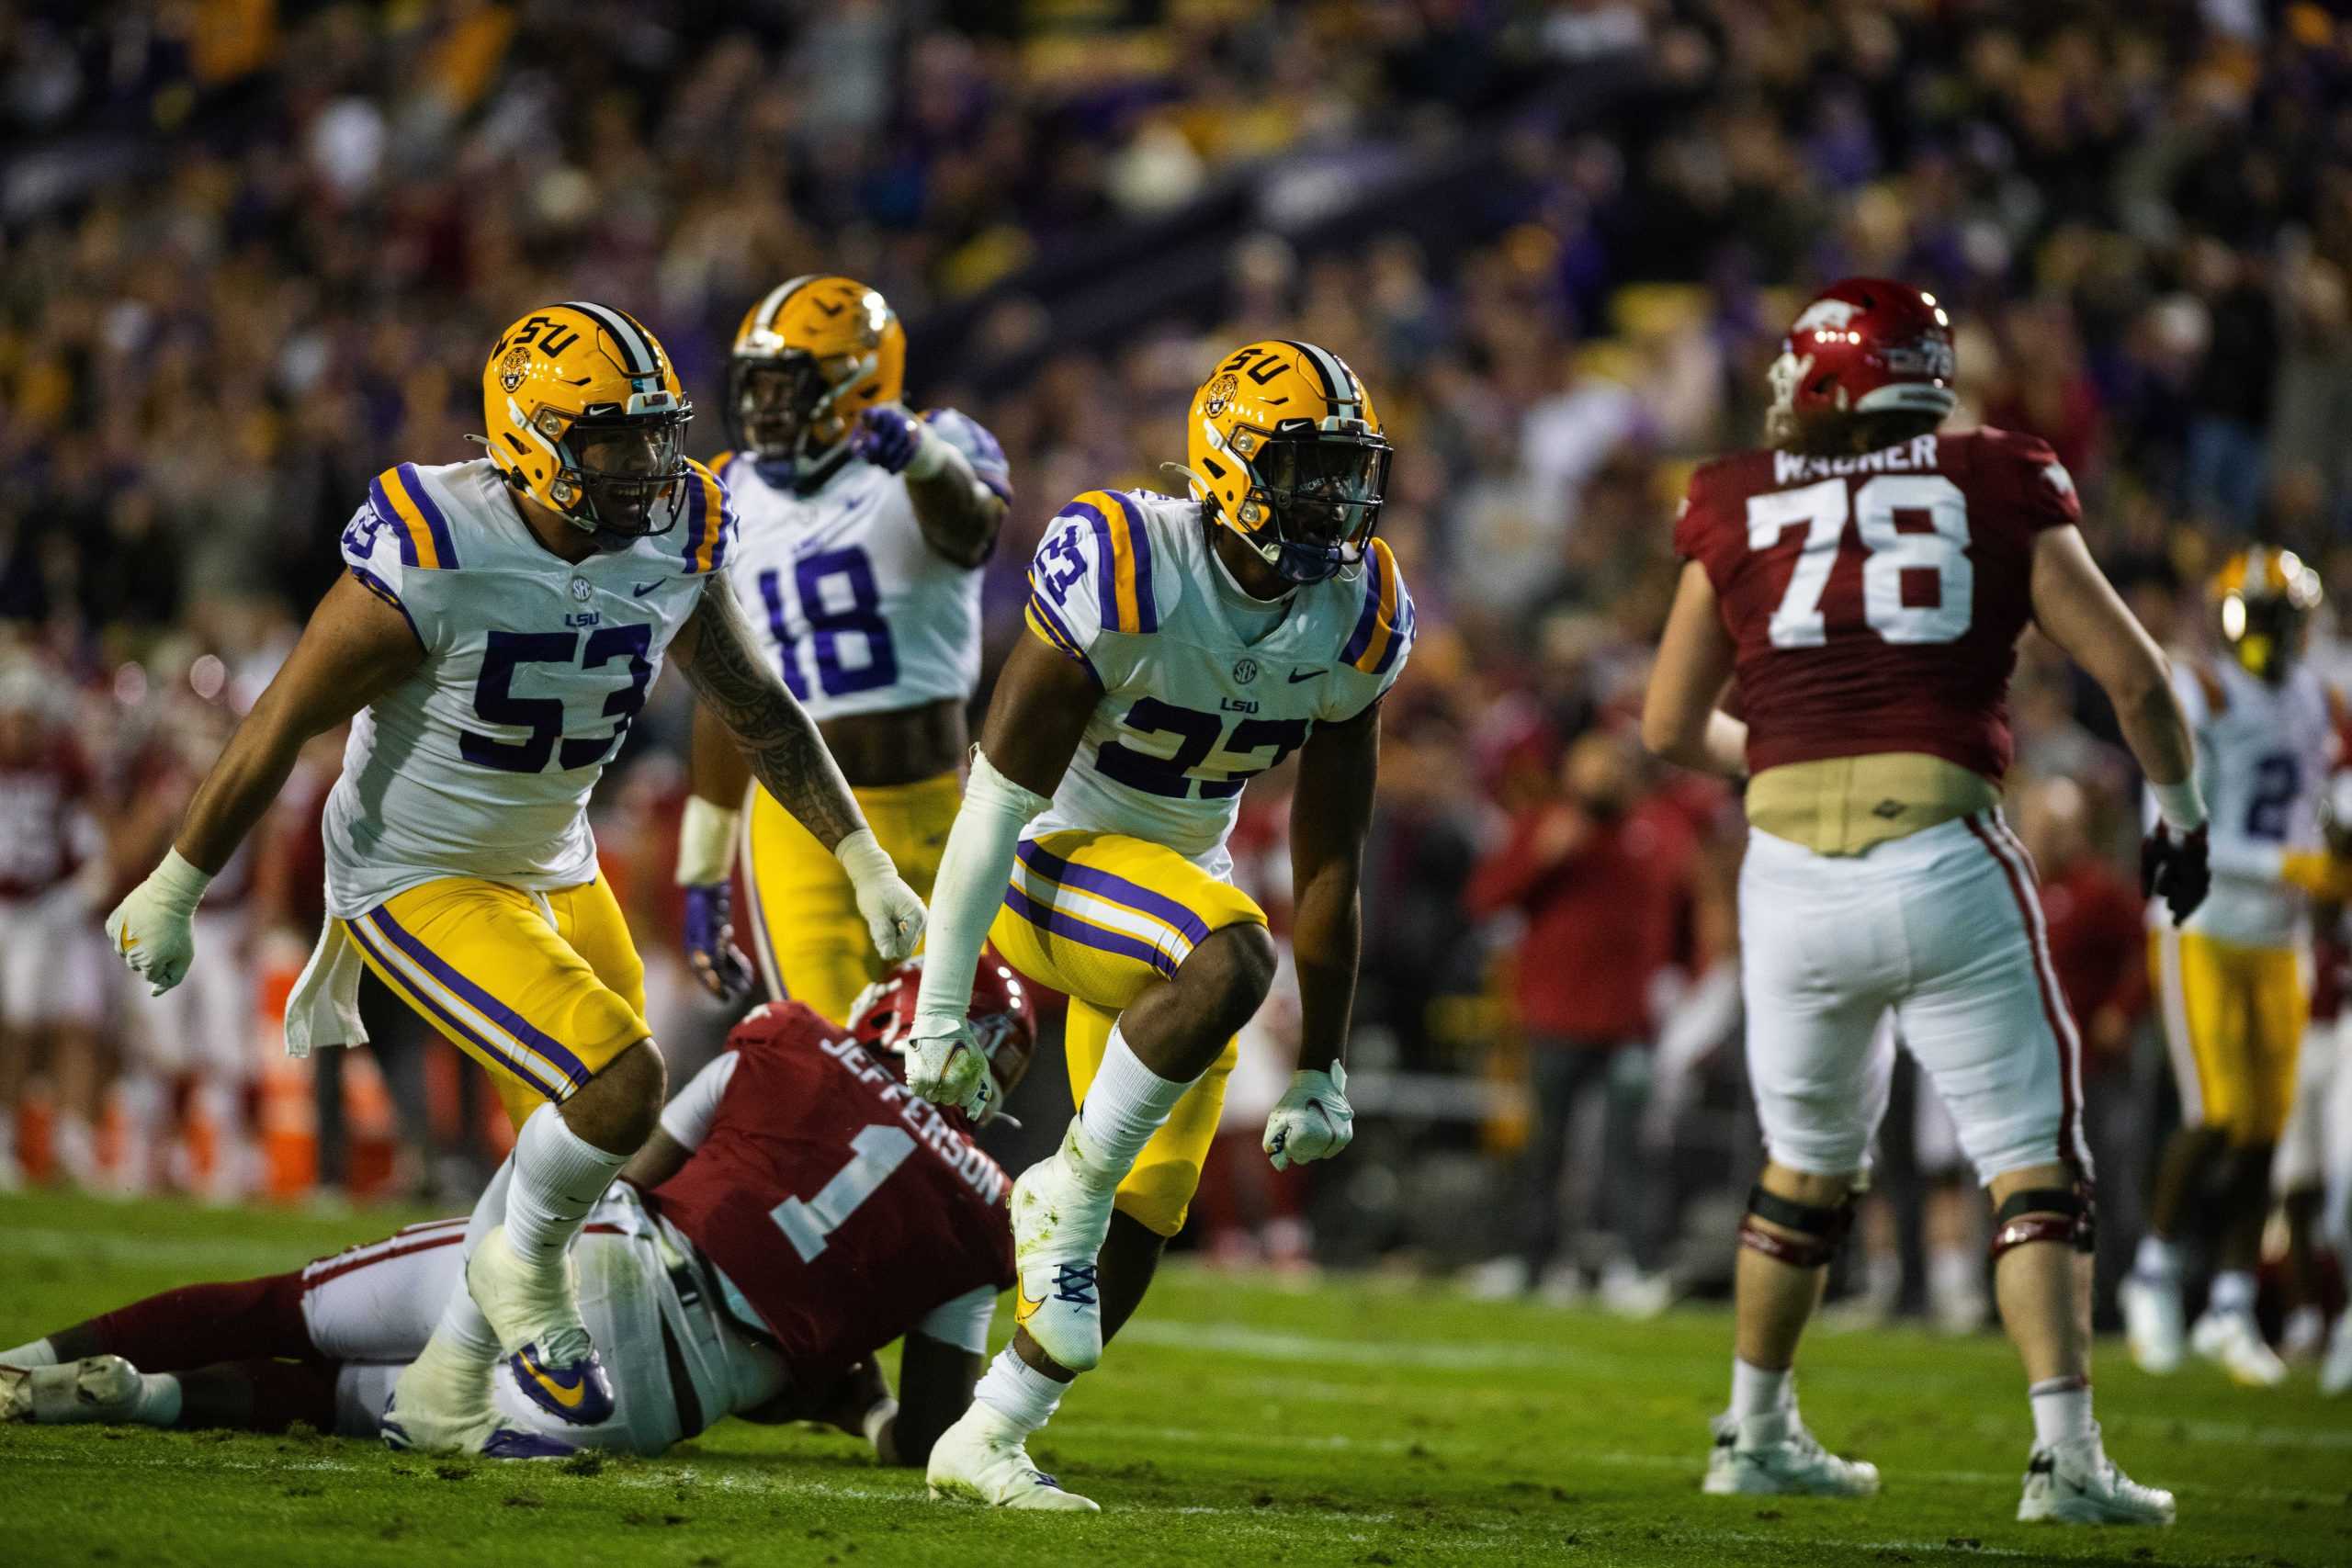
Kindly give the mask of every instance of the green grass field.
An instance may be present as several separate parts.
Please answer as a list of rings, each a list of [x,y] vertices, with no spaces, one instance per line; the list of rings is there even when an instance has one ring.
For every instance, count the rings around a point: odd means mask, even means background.
[[[1292,1292],[1171,1267],[1134,1327],[1035,1447],[1042,1462],[1105,1508],[1087,1519],[1003,1515],[926,1501],[917,1474],[876,1470],[842,1436],[726,1423],[662,1461],[605,1461],[601,1468],[435,1462],[332,1438],[0,1427],[0,1561],[11,1564],[492,1563],[507,1568],[742,1568],[763,1563],[1927,1563],[1995,1558],[2112,1563],[2352,1563],[2352,1404],[2321,1402],[2306,1371],[2275,1393],[2241,1393],[2202,1368],[2158,1383],[2106,1352],[2098,1391],[2111,1450],[2140,1478],[2177,1490],[2182,1524],[2169,1532],[2063,1530],[2011,1523],[2028,1434],[2018,1374],[2004,1343],[1991,1336],[1955,1344],[1910,1331],[1815,1337],[1803,1382],[1808,1419],[1832,1447],[1873,1457],[1887,1476],[1885,1495],[1870,1504],[1706,1498],[1697,1491],[1708,1417],[1724,1397],[1728,1324],[1719,1310],[1690,1310],[1643,1325],[1540,1308],[1473,1304],[1438,1288],[1347,1279]],[[0,1201],[0,1346],[174,1283],[267,1271],[390,1230],[400,1216],[218,1213],[167,1202],[119,1206],[43,1198]]]

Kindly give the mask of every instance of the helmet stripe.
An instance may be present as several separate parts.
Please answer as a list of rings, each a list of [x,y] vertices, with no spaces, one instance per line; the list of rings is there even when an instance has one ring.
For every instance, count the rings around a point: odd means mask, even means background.
[[[763,300],[756,321],[760,330],[775,331],[775,323],[784,306],[792,297],[824,275],[808,274],[794,277],[780,285]]]
[[[1304,343],[1291,343],[1314,367],[1322,381],[1326,398],[1336,406],[1335,417],[1362,417],[1362,391],[1351,372],[1338,356],[1317,345]]]
[[[586,315],[599,323],[620,346],[624,361],[623,369],[631,377],[650,376],[659,373],[660,364],[648,338],[629,318],[616,310],[591,302],[571,301],[565,306]]]
[[[1322,394],[1327,401],[1337,400],[1338,389],[1328,367],[1312,346],[1302,342],[1292,340],[1282,340],[1297,353],[1318,379]]]

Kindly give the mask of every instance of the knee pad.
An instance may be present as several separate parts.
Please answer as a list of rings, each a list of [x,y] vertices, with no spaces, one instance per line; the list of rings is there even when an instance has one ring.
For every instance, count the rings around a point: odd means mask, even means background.
[[[1997,1207],[1989,1251],[1995,1260],[2015,1247],[2040,1242],[2066,1242],[2083,1255],[2095,1251],[2095,1203],[2087,1183],[2078,1183],[2075,1188],[2026,1190],[2013,1193]]]
[[[1739,1245],[1799,1269],[1821,1268],[1832,1261],[1852,1226],[1855,1198],[1851,1193],[1835,1206],[1815,1206],[1798,1203],[1770,1192],[1758,1184],[1752,1188],[1738,1234]],[[1792,1237],[1762,1228],[1758,1220],[1803,1234]]]

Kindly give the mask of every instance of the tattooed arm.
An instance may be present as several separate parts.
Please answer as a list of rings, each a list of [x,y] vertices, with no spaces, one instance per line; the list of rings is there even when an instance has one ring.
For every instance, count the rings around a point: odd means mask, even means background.
[[[762,657],[723,571],[708,576],[700,604],[680,630],[672,647],[708,713],[730,734],[760,784],[822,844],[831,849],[867,824],[815,725]]]

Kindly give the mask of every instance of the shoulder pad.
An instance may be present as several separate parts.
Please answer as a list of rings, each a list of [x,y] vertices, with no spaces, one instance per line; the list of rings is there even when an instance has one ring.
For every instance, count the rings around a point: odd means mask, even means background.
[[[1158,603],[1154,545],[1144,508],[1128,491],[1099,490],[1085,492],[1064,508],[1059,516],[1083,519],[1093,534],[1095,585],[1102,630],[1148,635],[1159,630],[1160,608]]]
[[[401,463],[371,479],[368,503],[379,523],[396,539],[402,567],[451,570],[460,566],[447,514],[430,493],[414,463]]]

